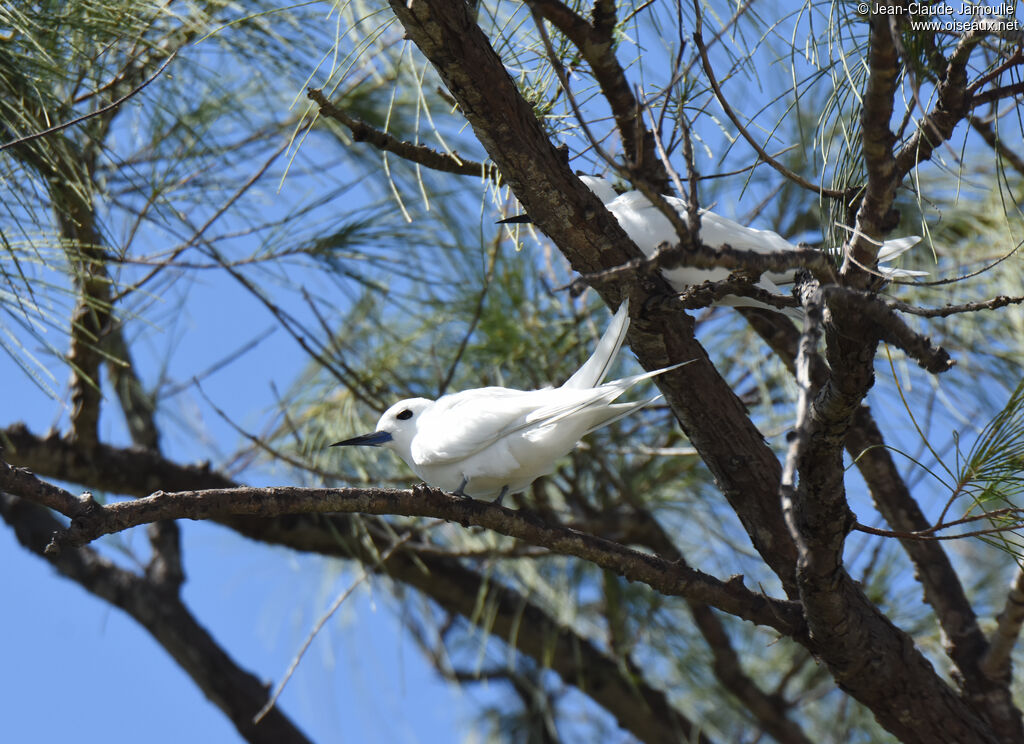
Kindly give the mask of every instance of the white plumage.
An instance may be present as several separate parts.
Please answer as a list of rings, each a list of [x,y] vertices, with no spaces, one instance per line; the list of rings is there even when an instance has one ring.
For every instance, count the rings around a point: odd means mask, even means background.
[[[671,222],[640,191],[630,191],[618,196],[608,180],[591,176],[580,176],[581,181],[597,195],[616,218],[624,230],[645,255],[650,257],[662,242],[677,243],[678,238]],[[750,228],[707,210],[701,210],[700,241],[711,248],[728,245],[735,249],[766,253],[797,250],[795,246],[773,231]],[[719,281],[727,278],[730,271],[724,268],[706,269],[679,267],[662,271],[671,286],[679,292],[708,280]],[[927,273],[893,268],[882,264],[897,257],[920,241],[920,237],[912,236],[883,242],[878,253],[878,272],[887,278],[921,276]],[[793,282],[792,272],[788,274],[764,274],[756,286],[777,294],[781,293],[778,285]],[[720,304],[735,306],[758,307],[780,311],[750,298],[732,296],[721,299]],[[681,198],[665,197],[666,201],[687,221],[687,205]],[[798,310],[783,311],[792,317],[802,317]]]
[[[636,402],[617,404],[611,402],[637,383],[676,368],[681,364],[601,384],[622,344],[629,324],[627,302],[623,302],[590,359],[560,387],[526,391],[491,386],[447,395],[435,401],[423,398],[406,399],[393,405],[382,415],[374,433],[339,442],[332,446],[357,445],[384,446],[395,452],[421,479],[432,486],[477,498],[521,491],[539,477],[553,471],[557,460],[572,450],[583,436],[658,400],[660,396]]]

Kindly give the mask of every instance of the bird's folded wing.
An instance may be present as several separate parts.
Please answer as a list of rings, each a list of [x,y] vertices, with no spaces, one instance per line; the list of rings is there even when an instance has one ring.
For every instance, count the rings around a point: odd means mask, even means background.
[[[521,391],[497,387],[488,387],[461,392],[442,397],[418,421],[416,436],[412,444],[412,455],[418,464],[434,465],[460,461],[489,447],[502,438],[531,425],[525,418],[540,405],[545,405],[558,390]]]
[[[599,387],[581,389],[565,388],[522,391],[493,387],[466,391],[441,398],[420,418],[411,453],[418,464],[435,465],[461,461],[482,451],[504,438],[518,434],[525,430],[545,427],[592,406],[609,403],[634,384],[656,373],[646,373],[608,383]]]
[[[710,211],[702,211],[701,216],[701,225],[700,238],[702,243],[708,247],[715,248],[726,245],[737,250],[749,250],[764,254],[797,250],[795,246],[776,232],[748,227]]]

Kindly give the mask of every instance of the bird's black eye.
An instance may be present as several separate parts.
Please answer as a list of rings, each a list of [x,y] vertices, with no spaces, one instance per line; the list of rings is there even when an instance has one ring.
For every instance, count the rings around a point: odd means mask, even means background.
[[[405,409],[397,414],[396,418],[400,420],[405,420],[409,419],[413,416],[413,412],[409,409]]]

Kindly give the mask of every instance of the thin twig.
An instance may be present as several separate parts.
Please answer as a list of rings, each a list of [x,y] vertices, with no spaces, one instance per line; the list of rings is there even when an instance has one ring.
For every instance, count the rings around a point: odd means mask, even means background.
[[[956,314],[996,309],[1010,305],[1024,304],[1024,296],[1009,297],[1003,294],[989,300],[966,303],[958,305],[950,305],[940,308],[920,308],[901,301],[894,300],[887,298],[878,298],[892,309],[926,318],[946,317]]]
[[[147,79],[128,93],[109,104],[94,111],[80,116],[61,124],[56,125],[45,130],[24,136],[0,146],[0,151],[2,151],[57,132],[103,114],[116,108],[126,101],[140,92],[153,82],[164,70],[175,57],[179,50],[175,49],[156,71]]]
[[[695,22],[694,38],[705,73],[717,99],[723,110],[740,133],[761,159],[785,177],[801,187],[830,198],[846,200],[847,192],[827,188],[811,183],[770,156],[748,131],[727,101],[714,73],[703,38],[703,15],[700,5],[700,0],[694,0]]]
[[[326,623],[360,584],[368,578],[370,573],[369,567],[364,564],[360,575],[347,589],[340,593],[324,614],[317,621],[292,661],[281,680],[268,700],[253,718],[253,723],[258,724],[273,707],[311,644]],[[386,550],[374,568],[380,568],[398,548],[408,542],[415,533],[410,531]]]
[[[178,256],[201,240],[206,231],[219,219],[263,176],[277,158],[286,151],[290,143],[286,140],[269,156],[259,169],[224,202],[189,239],[175,248],[170,255],[143,277],[121,291],[114,297],[113,302],[118,301],[141,288],[158,274],[172,264]],[[220,267],[224,268],[223,262],[219,262]]]
[[[499,232],[492,243],[492,247],[488,257],[488,263],[484,279],[484,285],[478,296],[472,319],[465,333],[462,338],[438,391],[438,397],[443,396],[454,378],[458,366],[467,347],[469,340],[475,331],[482,317],[486,299],[492,285],[494,269],[496,264],[497,255],[501,244],[501,233]]]
[[[441,153],[429,147],[401,140],[386,132],[378,129],[364,121],[350,115],[329,101],[320,89],[307,88],[307,97],[318,104],[320,113],[341,123],[350,130],[353,140],[357,142],[367,142],[384,152],[390,152],[405,160],[437,171],[461,175],[484,177],[495,181],[500,177],[497,168],[493,163],[482,163],[463,158],[456,153]]]
[[[1001,509],[965,517],[947,522],[938,523],[926,529],[914,531],[884,530],[857,523],[853,528],[871,535],[911,540],[950,540],[992,534],[998,534],[1018,530],[1024,527],[1024,508],[1007,507]],[[937,532],[987,519],[996,519],[1013,515],[1017,518],[1014,523],[986,529],[948,535],[938,535]]]

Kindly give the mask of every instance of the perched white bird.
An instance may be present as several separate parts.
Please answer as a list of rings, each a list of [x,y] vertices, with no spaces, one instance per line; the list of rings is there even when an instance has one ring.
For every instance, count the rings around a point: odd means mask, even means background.
[[[619,195],[607,179],[584,175],[579,178],[605,205],[633,241],[647,257],[651,257],[662,242],[677,243],[678,237],[671,222],[640,191],[630,191]],[[796,247],[775,232],[750,228],[707,210],[701,210],[700,241],[711,248],[726,245],[739,250],[750,250],[765,254],[780,251],[794,251]],[[704,269],[683,266],[664,270],[663,274],[672,287],[680,292],[709,280],[718,281],[728,278],[730,271],[724,268]],[[925,272],[896,269],[882,264],[895,258],[920,241],[920,237],[912,236],[884,242],[880,247],[878,272],[887,278],[925,276]],[[718,301],[724,305],[767,308],[800,319],[803,315],[796,309],[781,310],[748,297],[730,296]],[[780,295],[779,285],[791,283],[794,275],[790,274],[764,274],[756,286]],[[666,200],[687,222],[687,206],[685,200],[666,196]],[[502,222],[520,221],[517,217]]]
[[[446,395],[435,401],[423,398],[406,399],[395,404],[382,415],[373,433],[338,442],[331,446],[365,445],[387,447],[396,453],[421,479],[432,486],[473,498],[496,496],[499,504],[506,493],[522,491],[539,477],[553,471],[557,460],[571,451],[582,437],[660,399],[660,395],[636,402],[617,404],[611,402],[637,383],[681,366],[687,362],[601,384],[622,344],[629,324],[627,302],[623,302],[591,357],[561,387],[527,391],[489,386]]]

